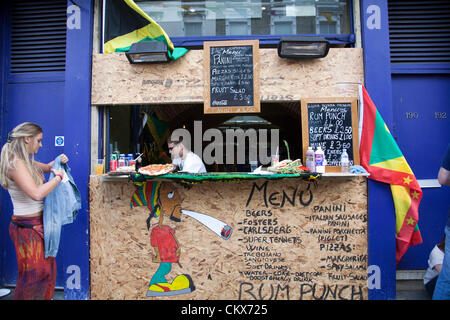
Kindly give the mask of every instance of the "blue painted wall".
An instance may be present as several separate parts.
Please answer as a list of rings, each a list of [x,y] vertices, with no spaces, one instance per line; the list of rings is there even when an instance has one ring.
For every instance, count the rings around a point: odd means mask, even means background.
[[[73,1],[69,0],[67,5],[77,4],[80,8],[80,28],[67,29],[66,65],[64,112],[63,120],[65,133],[65,153],[69,157],[73,176],[77,178],[76,182],[79,187],[82,199],[82,208],[75,223],[68,225],[64,228],[62,238],[66,246],[64,257],[64,265],[66,281],[65,292],[65,299],[89,299],[90,285],[89,248],[89,191],[90,153],[91,77],[92,47],[94,0],[81,0]],[[79,271],[80,279],[77,283]]]
[[[39,162],[49,162],[62,152],[61,148],[54,147],[54,135],[62,135],[63,129],[63,107],[64,95],[63,91],[64,85],[64,72],[59,72],[32,74],[11,75],[8,70],[9,60],[9,35],[10,31],[9,22],[10,2],[2,2],[1,14],[3,23],[1,43],[2,48],[1,55],[2,74],[1,99],[1,146],[5,143],[7,133],[20,123],[27,121],[35,122],[41,125],[44,131],[43,142],[44,147],[35,157]],[[12,209],[12,205],[9,195],[4,189],[0,187],[0,246],[1,258],[0,262],[2,270],[0,284],[15,284],[17,277],[17,265],[14,247],[10,239],[8,230]],[[56,286],[64,286],[61,255],[57,255],[57,281]]]
[[[443,153],[450,140],[450,87],[449,64],[434,64],[429,67],[424,64],[390,65],[389,33],[387,1],[375,0],[361,0],[361,16],[362,38],[364,53],[365,77],[366,88],[402,151],[417,179],[436,179]],[[392,203],[389,186],[369,181],[369,264],[380,265],[382,277],[381,290],[369,290],[369,299],[395,299],[395,288],[396,270],[426,269],[428,256],[433,246],[442,239],[450,200],[449,187],[423,188],[423,196],[419,209],[419,222],[423,243],[409,248],[396,267],[395,262],[395,230],[391,227],[394,223],[395,212]]]
[[[362,43],[364,60],[365,86],[369,94],[388,127],[391,128],[393,116],[392,109],[392,87],[390,71],[389,40],[387,0],[360,0],[361,16]],[[369,299],[395,299],[396,293],[395,239],[395,216],[391,193],[389,185],[369,180],[368,187],[369,204],[368,235],[369,265],[375,265],[379,267],[381,272],[380,288],[369,289]]]
[[[2,146],[5,139],[6,131],[6,117],[4,116],[6,113],[5,85],[6,81],[6,76],[5,72],[6,68],[5,45],[6,45],[4,39],[6,38],[7,30],[6,26],[7,22],[6,15],[6,6],[4,0],[0,4],[0,12],[3,14],[0,14],[0,141]],[[5,229],[3,228],[2,219],[6,214],[3,208],[4,198],[4,193],[0,188],[0,286],[4,283],[3,276],[4,266],[3,268],[5,256],[3,252],[4,243],[6,242]]]
[[[36,157],[38,161],[49,162],[61,153],[67,154],[74,179],[80,190],[82,201],[82,207],[74,223],[63,227],[59,251],[57,257],[58,274],[57,285],[65,288],[65,299],[88,299],[90,288],[89,252],[89,217],[88,188],[90,156],[91,64],[93,17],[93,0],[79,0],[75,2],[68,0],[68,7],[75,5],[80,9],[76,11],[69,11],[69,17],[80,20],[79,27],[67,28],[66,63],[66,71],[58,73],[45,73],[14,75],[9,75],[7,70],[9,54],[9,10],[10,1],[2,3],[0,23],[2,24],[1,59],[1,114],[0,129],[2,146],[6,139],[6,133],[22,121],[31,121],[40,124],[44,131],[43,147]],[[8,229],[12,208],[7,192],[1,190],[1,204],[0,225],[1,275],[0,284],[15,284],[17,277],[17,269],[14,249],[8,234]],[[65,136],[65,147],[55,147],[54,138],[57,135]]]
[[[437,175],[445,149],[450,141],[450,75],[440,74],[394,74],[392,78],[393,92],[394,136],[417,179],[437,179]],[[426,269],[428,257],[434,245],[442,240],[450,201],[450,187],[443,186],[439,188],[423,188],[423,196],[419,209],[419,222],[423,243],[409,248],[397,267],[402,270],[419,269]]]
[[[63,115],[61,111],[64,105],[64,94],[63,96],[64,83],[63,78],[59,81],[47,82],[47,78],[43,77],[41,82],[27,82],[7,83],[6,88],[7,129],[9,131],[22,122],[29,121],[40,124],[44,131],[43,138],[43,147],[35,157],[36,160],[46,163],[49,162],[62,152],[62,148],[54,146],[54,135],[63,135]],[[2,214],[1,218],[2,234],[5,258],[3,262],[5,274],[3,274],[4,280],[7,284],[15,283],[17,276],[17,269],[14,246],[10,240],[8,229],[10,217],[12,214],[12,205],[7,191],[2,190]],[[60,254],[57,258],[58,273],[57,286],[63,286],[63,272]]]

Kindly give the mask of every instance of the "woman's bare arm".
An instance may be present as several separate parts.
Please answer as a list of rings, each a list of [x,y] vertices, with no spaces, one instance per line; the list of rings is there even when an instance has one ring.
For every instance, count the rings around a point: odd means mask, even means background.
[[[54,161],[49,162],[51,163],[46,164],[36,161],[33,162],[36,163],[41,169],[44,173],[49,173],[51,170],[54,163]]]
[[[44,199],[47,195],[51,193],[54,189],[60,182],[61,178],[57,176],[45,183],[38,186],[33,179],[28,169],[25,164],[22,160],[17,160],[14,167],[8,170],[8,177],[12,180],[31,198],[36,201]]]
[[[35,162],[42,170],[44,173],[48,173],[52,171],[51,170],[54,164],[54,160],[46,164],[36,161]],[[68,158],[67,157],[65,154],[61,154],[61,163],[64,164],[68,162]]]

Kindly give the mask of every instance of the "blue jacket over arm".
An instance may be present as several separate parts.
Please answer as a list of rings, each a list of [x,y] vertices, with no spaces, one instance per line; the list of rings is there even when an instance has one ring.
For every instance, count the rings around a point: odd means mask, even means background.
[[[80,193],[70,173],[70,167],[66,164],[61,164],[61,156],[58,156],[55,160],[52,168],[57,170],[62,169],[65,173],[68,179],[64,179],[46,198],[44,204],[44,214],[43,218],[45,253],[45,258],[50,257],[48,256],[56,257],[58,251],[62,226],[73,222],[81,207],[81,198]],[[50,172],[49,180],[55,176],[53,172]]]

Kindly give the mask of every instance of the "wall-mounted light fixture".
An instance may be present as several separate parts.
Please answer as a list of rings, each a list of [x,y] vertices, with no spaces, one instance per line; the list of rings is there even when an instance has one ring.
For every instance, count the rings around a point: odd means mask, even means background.
[[[141,41],[132,45],[128,52],[125,53],[128,59],[131,64],[138,63],[146,63],[167,62],[170,60],[168,56],[167,47],[166,43],[159,41]]]
[[[321,37],[307,37],[294,36],[290,37],[281,37],[281,38],[278,44],[278,53],[279,57],[284,58],[322,58],[326,56],[329,50],[329,42],[325,38]]]

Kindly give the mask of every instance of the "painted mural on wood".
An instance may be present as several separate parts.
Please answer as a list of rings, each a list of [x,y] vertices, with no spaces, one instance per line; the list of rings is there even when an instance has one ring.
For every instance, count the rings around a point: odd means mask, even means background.
[[[317,187],[302,179],[260,180],[234,182],[213,182],[194,184],[187,187],[178,183],[168,182],[159,182],[159,198],[149,208],[146,204],[130,209],[130,197],[137,189],[132,183],[116,182],[101,182],[91,176],[91,299],[213,299],[270,300],[354,300],[367,299],[367,187],[365,177],[348,180],[322,180],[317,182]],[[163,276],[167,280],[152,280],[161,266],[161,253],[159,258],[152,239],[154,228],[168,226],[174,236],[172,251],[174,258],[169,272]],[[168,289],[181,294],[172,295],[155,293],[164,292],[164,288],[151,287],[156,283],[165,283]],[[185,274],[184,286],[175,287],[174,279]],[[217,227],[208,226],[208,222],[201,222],[199,216],[216,222]]]
[[[166,277],[171,271],[173,263],[177,263],[181,268],[180,260],[181,246],[175,235],[175,230],[163,222],[165,216],[176,222],[181,222],[181,213],[189,216],[196,220],[225,240],[230,238],[232,231],[230,227],[221,221],[208,215],[187,210],[183,210],[181,206],[182,199],[181,194],[175,186],[170,183],[164,183],[156,181],[138,183],[138,188],[133,194],[131,200],[131,207],[142,206],[147,206],[150,212],[149,216],[146,221],[147,225],[147,230],[151,228],[151,224],[152,218],[158,218],[157,224],[152,227],[150,237],[150,241],[155,253],[151,261],[159,264],[158,269],[151,279],[147,293],[147,297],[169,296],[189,293],[195,290],[194,282],[189,274],[184,274],[178,275],[169,283]]]

